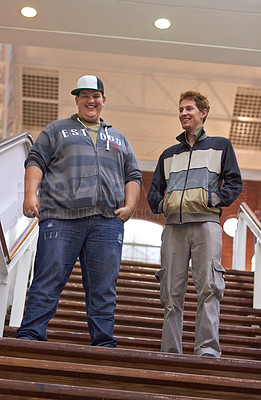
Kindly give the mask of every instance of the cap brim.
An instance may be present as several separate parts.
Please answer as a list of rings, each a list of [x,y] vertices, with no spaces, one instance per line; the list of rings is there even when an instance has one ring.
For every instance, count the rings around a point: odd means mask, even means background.
[[[78,96],[81,91],[84,90],[95,90],[99,91],[103,93],[104,92],[100,89],[90,88],[78,88],[73,90],[72,89],[71,94],[74,95]]]

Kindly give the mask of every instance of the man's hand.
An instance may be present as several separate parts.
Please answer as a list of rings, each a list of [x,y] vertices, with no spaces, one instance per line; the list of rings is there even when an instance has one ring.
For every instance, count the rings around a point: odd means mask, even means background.
[[[43,176],[41,169],[35,166],[29,166],[25,172],[24,189],[24,193],[23,212],[26,217],[32,218],[36,217],[39,218],[39,204],[37,196],[37,192],[38,188]]]
[[[38,210],[39,208],[39,204],[37,196],[34,194],[30,195],[26,195],[24,199],[23,208],[23,212],[26,217],[32,218],[36,217],[39,218],[39,214]]]
[[[131,217],[134,211],[129,207],[128,206],[124,206],[114,211],[114,214],[118,216],[118,218],[119,218],[125,222]]]
[[[125,186],[125,205],[122,207],[114,211],[115,215],[116,215],[125,222],[132,216],[136,209],[139,200],[140,194],[140,185],[135,181],[129,181]]]

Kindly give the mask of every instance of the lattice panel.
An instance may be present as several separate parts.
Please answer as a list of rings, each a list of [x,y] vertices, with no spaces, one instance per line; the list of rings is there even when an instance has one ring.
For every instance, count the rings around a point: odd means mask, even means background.
[[[236,147],[252,148],[257,150],[261,149],[261,88],[247,88],[239,87],[236,94],[234,107],[233,114],[233,119],[231,124],[230,133],[230,139]]]
[[[29,128],[38,127],[42,128],[53,120],[58,119],[59,82],[59,74],[58,70],[34,68],[23,68],[22,77],[22,94],[23,98],[22,103],[22,115],[23,127],[27,129]]]
[[[45,102],[25,100],[23,100],[22,104],[23,108],[22,112],[23,116],[23,126],[28,127],[26,128],[33,127],[42,127],[42,128],[52,121],[58,119],[58,104]]]
[[[261,122],[250,122],[232,121],[231,125],[230,134],[230,139],[235,146],[245,148],[261,149]]]
[[[25,74],[27,75],[23,75],[23,97],[40,98],[58,100],[58,95],[59,79],[54,77],[49,77],[29,75]]]
[[[238,88],[235,100],[233,116],[238,117],[261,118],[261,89],[257,88]]]

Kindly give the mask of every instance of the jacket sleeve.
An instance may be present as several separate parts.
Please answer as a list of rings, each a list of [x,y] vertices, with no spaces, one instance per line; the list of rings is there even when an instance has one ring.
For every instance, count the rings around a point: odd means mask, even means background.
[[[242,183],[241,174],[239,168],[234,150],[230,141],[227,138],[226,143],[226,148],[222,156],[222,171],[221,176],[223,183],[221,187],[218,192],[215,192],[221,201],[218,205],[221,207],[228,206],[234,202],[240,194],[242,190]]]
[[[25,161],[25,168],[26,168],[30,166],[36,166],[40,168],[42,171],[44,175],[46,171],[51,159],[53,153],[53,149],[50,140],[49,136],[46,131],[43,130],[39,135],[37,139],[30,150],[30,151],[26,160]]]
[[[138,166],[138,164],[132,148],[129,142],[126,139],[126,144],[127,154],[124,165],[125,179],[125,184],[126,184],[131,181],[136,181],[141,187],[142,183],[142,174]]]
[[[159,159],[154,173],[152,179],[151,185],[148,193],[147,200],[153,213],[156,214],[160,214],[162,211],[162,206],[161,201],[163,204],[164,195],[166,187],[167,186],[164,171],[164,160],[162,154]]]

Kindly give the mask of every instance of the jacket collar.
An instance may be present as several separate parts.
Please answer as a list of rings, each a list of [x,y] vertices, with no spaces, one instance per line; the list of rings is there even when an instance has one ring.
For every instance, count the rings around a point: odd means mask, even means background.
[[[181,134],[176,137],[176,140],[182,143],[187,145],[186,137],[185,132],[184,130]],[[205,131],[203,126],[202,125],[201,131],[198,136],[196,140],[197,141],[195,142],[200,141],[204,139],[207,138],[207,135]]]
[[[105,128],[105,127],[109,128],[113,126],[109,124],[108,124],[101,118],[100,117],[100,122],[101,126]],[[79,117],[77,113],[73,114],[71,117],[74,121],[78,121],[78,117]]]

